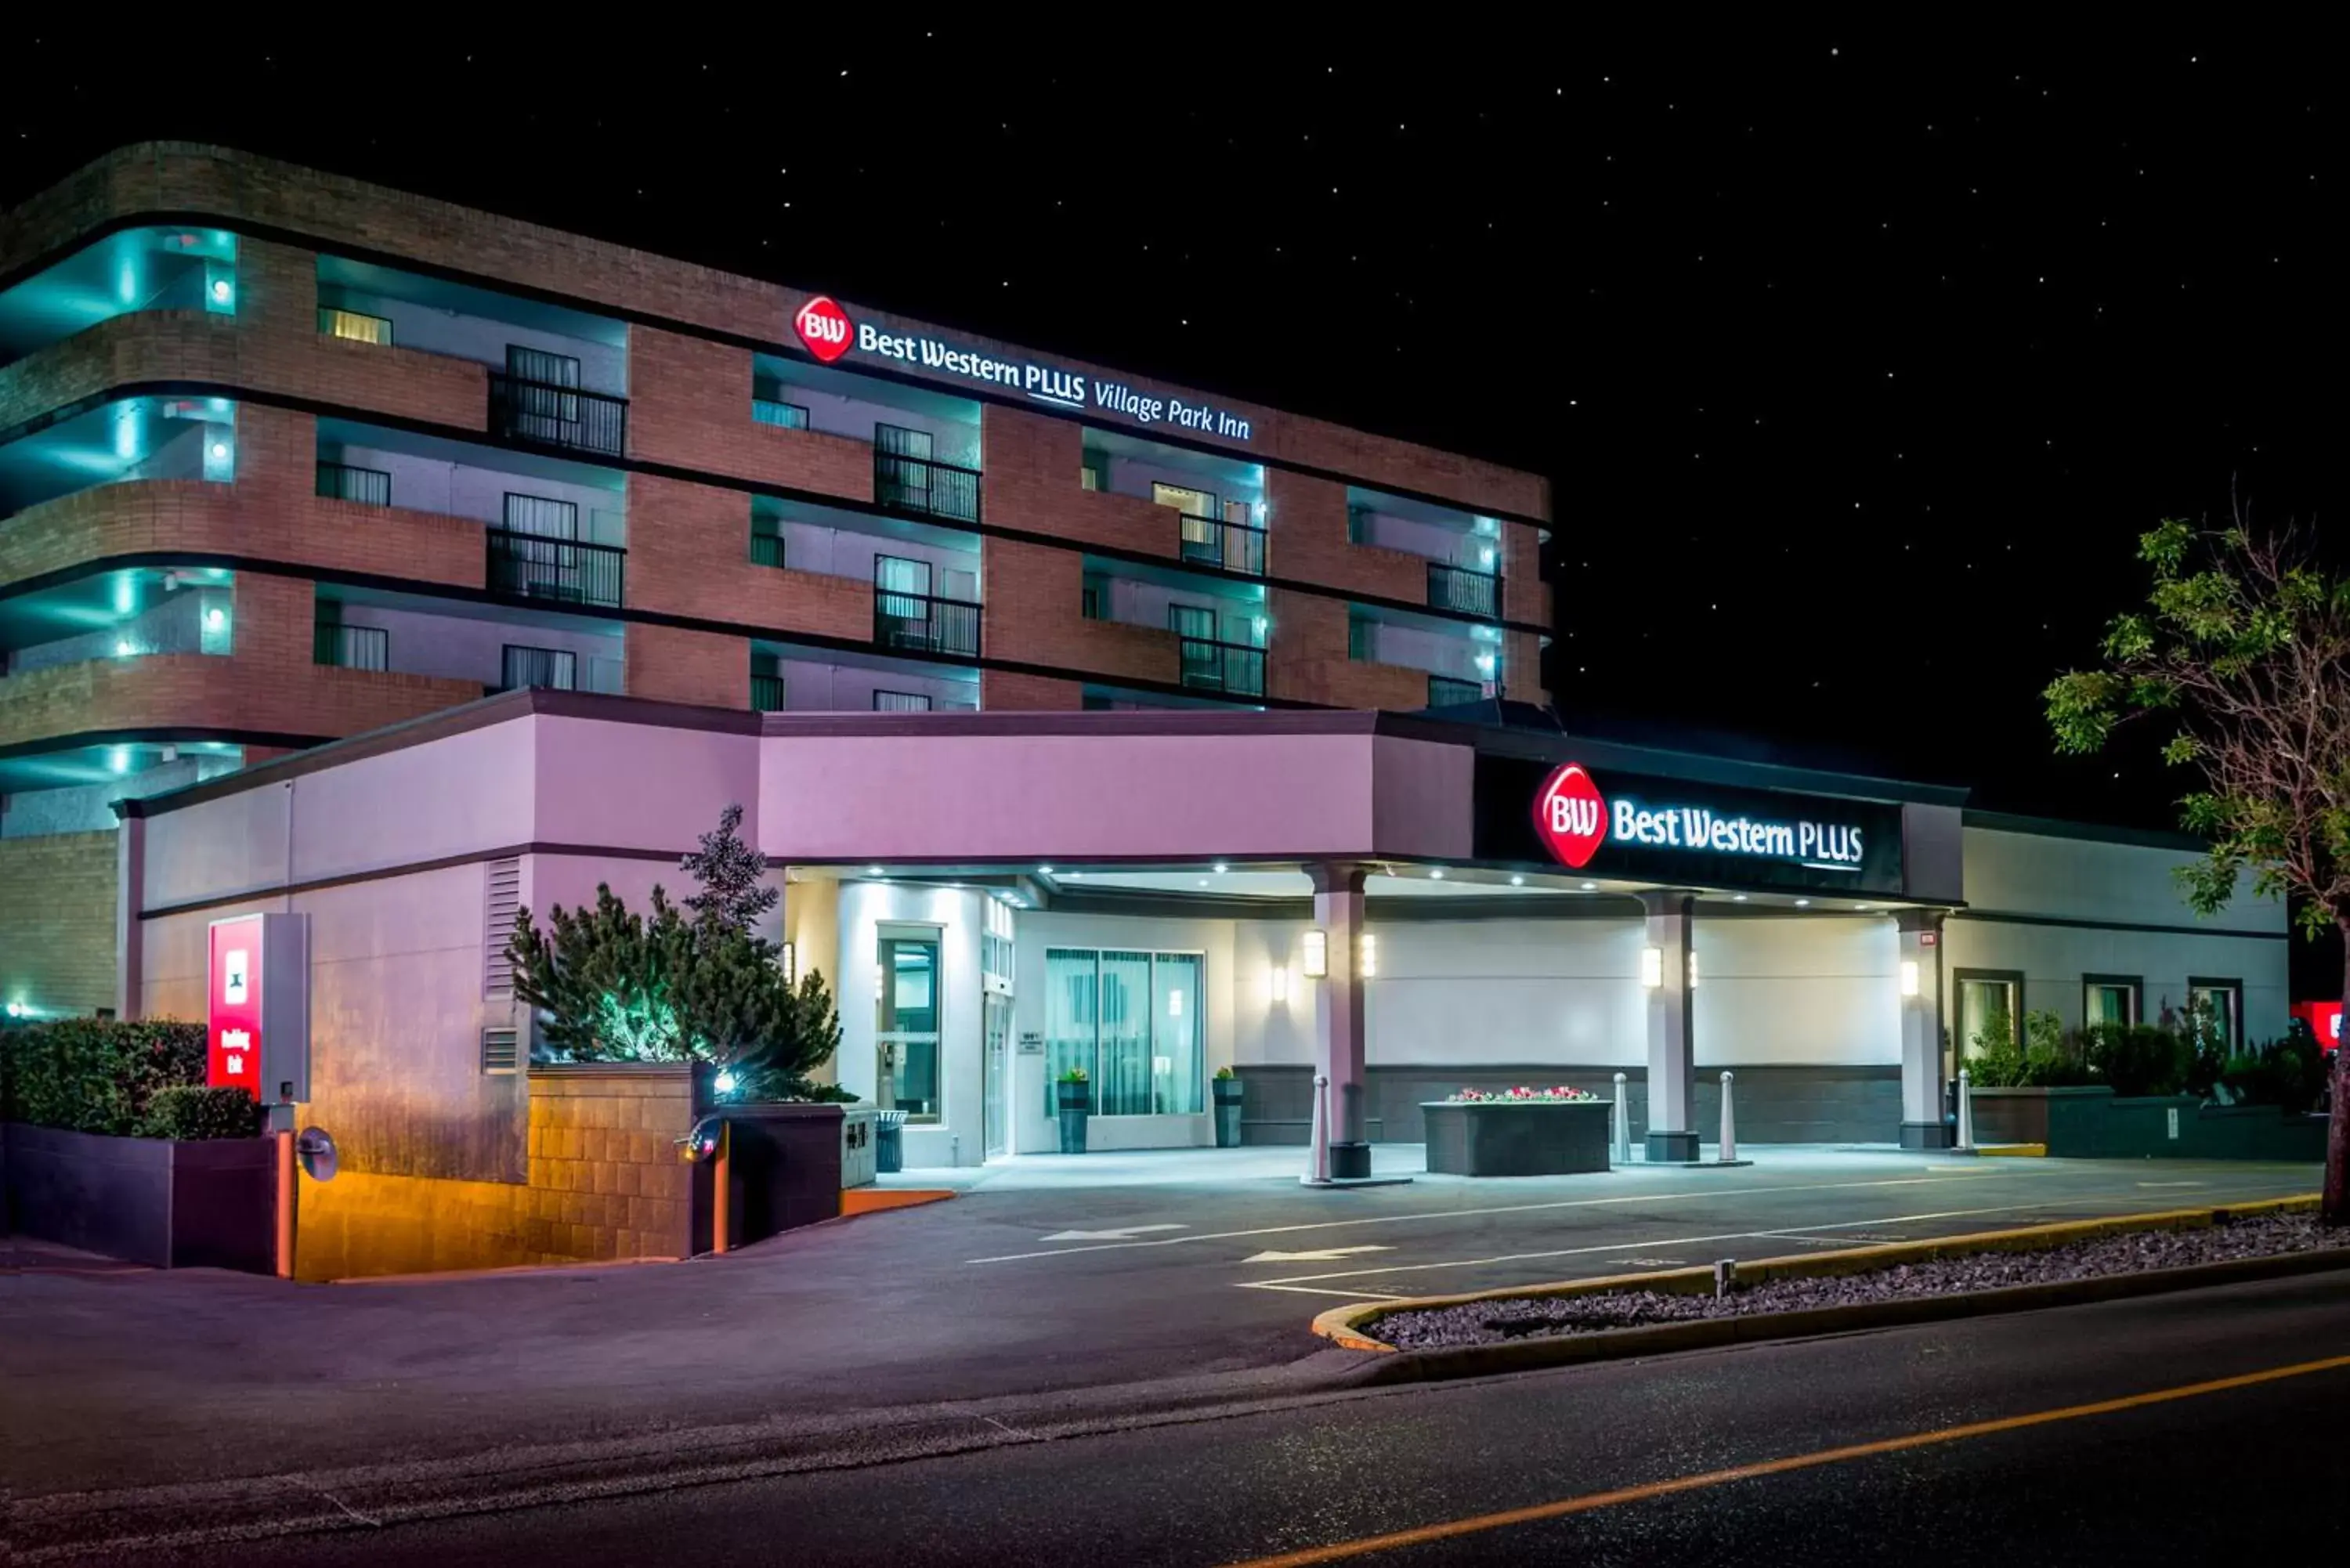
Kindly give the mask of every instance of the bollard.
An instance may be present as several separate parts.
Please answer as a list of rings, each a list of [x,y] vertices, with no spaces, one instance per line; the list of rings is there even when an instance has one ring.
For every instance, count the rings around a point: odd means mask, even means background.
[[[712,1219],[712,1253],[722,1255],[730,1250],[732,1221],[731,1168],[731,1125],[722,1122],[719,1128],[716,1151],[713,1159]]]
[[[1316,1075],[1314,1083],[1308,1167],[1301,1180],[1303,1185],[1327,1185],[1328,1179],[1327,1075]]]
[[[1615,1100],[1612,1116],[1613,1143],[1613,1159],[1616,1164],[1629,1164],[1631,1158],[1628,1106],[1627,1075],[1618,1071],[1613,1076]]]
[[[1958,1107],[1957,1148],[1971,1151],[1974,1147],[1971,1109],[1970,1072],[1962,1068],[1958,1075]]]
[[[1726,1298],[1731,1294],[1735,1287],[1735,1259],[1718,1260],[1714,1266],[1715,1294],[1717,1299]]]
[[[1725,1069],[1721,1075],[1721,1116],[1719,1161],[1731,1162],[1737,1158],[1737,1152],[1732,1095],[1734,1074]]]
[[[290,1128],[276,1132],[276,1189],[275,1257],[276,1276],[286,1281],[295,1278],[297,1189],[296,1136]]]

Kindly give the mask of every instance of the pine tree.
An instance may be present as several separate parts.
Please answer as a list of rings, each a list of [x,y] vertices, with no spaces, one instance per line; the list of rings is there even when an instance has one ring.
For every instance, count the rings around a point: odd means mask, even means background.
[[[683,900],[698,925],[751,934],[757,919],[777,907],[781,891],[761,882],[769,864],[765,856],[742,840],[737,831],[744,812],[739,804],[730,804],[722,813],[717,828],[700,836],[700,850],[683,857],[680,868],[694,877],[702,890]]]

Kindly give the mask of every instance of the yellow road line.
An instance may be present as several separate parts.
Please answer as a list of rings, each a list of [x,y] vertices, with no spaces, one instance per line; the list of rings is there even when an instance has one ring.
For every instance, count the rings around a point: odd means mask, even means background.
[[[1950,1427],[1679,1477],[1518,1509],[1503,1511],[1243,1561],[1231,1568],[1302,1568],[1594,1511],[1611,1507],[1745,1480],[2178,1401],[2324,1372],[2350,1368],[2350,1354],[2110,1399]]]

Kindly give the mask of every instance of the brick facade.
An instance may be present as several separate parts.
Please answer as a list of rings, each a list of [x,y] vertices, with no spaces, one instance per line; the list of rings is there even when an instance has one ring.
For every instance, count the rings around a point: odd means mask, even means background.
[[[752,419],[753,355],[745,348],[639,326],[629,331],[629,455],[647,462],[864,502],[874,499],[874,462],[871,444],[831,434],[762,424]]]
[[[983,670],[980,678],[980,707],[984,711],[1076,711],[1083,707],[1083,691],[1081,682],[998,670]]]
[[[633,624],[625,630],[626,694],[658,701],[745,709],[749,706],[750,646],[747,639],[661,626]]]
[[[8,908],[39,912],[36,920],[9,920],[0,940],[0,1000],[20,1000],[43,1012],[87,1012],[116,1004],[117,834],[104,831],[0,839],[0,884]]]
[[[750,562],[751,496],[743,492],[638,473],[629,481],[629,545],[626,598],[631,607],[703,618],[754,625],[869,643],[874,630],[874,592],[868,580],[754,565]]]
[[[1180,533],[1173,509],[1137,497],[1087,491],[1082,487],[1082,429],[1071,422],[992,404],[983,406],[983,515],[994,525],[1126,551],[1177,558]]]

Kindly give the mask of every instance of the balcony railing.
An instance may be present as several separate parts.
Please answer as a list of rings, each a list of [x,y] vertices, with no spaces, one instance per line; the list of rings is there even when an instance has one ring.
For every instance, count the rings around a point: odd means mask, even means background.
[[[1186,687],[1219,691],[1228,695],[1256,697],[1264,694],[1264,649],[1259,647],[1201,639],[1186,638],[1180,639],[1180,683]]]
[[[314,661],[316,665],[379,671],[388,671],[389,632],[386,628],[326,624],[314,627]]]
[[[1430,561],[1427,570],[1427,603],[1432,607],[1488,618],[1499,618],[1501,603],[1500,576]]]
[[[754,673],[750,678],[750,706],[754,711],[763,712],[785,711],[786,698],[785,680],[782,676]]]
[[[875,453],[875,492],[878,504],[886,508],[923,516],[976,524],[980,520],[980,473],[977,470],[877,450]]]
[[[782,535],[754,534],[750,538],[749,557],[752,564],[782,569],[786,565],[785,538]]]
[[[486,529],[489,591],[497,595],[603,607],[619,607],[622,603],[625,550],[617,547],[494,528]]]
[[[1432,674],[1429,678],[1429,707],[1435,708],[1455,706],[1485,701],[1486,693],[1481,683]]]
[[[391,503],[391,474],[388,472],[319,459],[316,464],[316,494],[320,497],[388,507]]]
[[[880,647],[976,658],[980,642],[981,607],[978,604],[921,594],[876,588],[874,641]]]
[[[1211,566],[1257,576],[1265,574],[1266,531],[1254,525],[1180,513],[1179,519],[1180,559],[1186,563]]]
[[[496,439],[556,450],[610,456],[626,455],[626,400],[565,386],[525,379],[494,370],[489,375],[490,430]]]
[[[754,396],[751,406],[754,421],[782,428],[806,430],[810,428],[810,410],[805,406]]]

